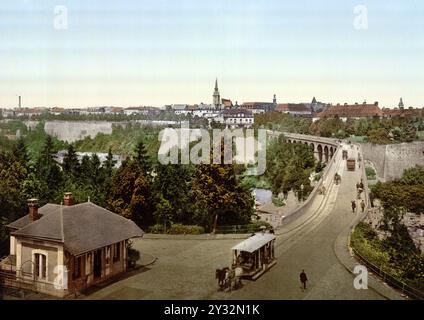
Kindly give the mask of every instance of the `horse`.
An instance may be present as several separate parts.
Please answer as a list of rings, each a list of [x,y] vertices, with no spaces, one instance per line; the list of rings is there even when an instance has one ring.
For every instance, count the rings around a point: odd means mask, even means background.
[[[221,290],[222,289],[225,287],[225,282],[228,269],[228,267],[221,269],[216,269],[216,274],[215,278],[218,280],[218,284]]]

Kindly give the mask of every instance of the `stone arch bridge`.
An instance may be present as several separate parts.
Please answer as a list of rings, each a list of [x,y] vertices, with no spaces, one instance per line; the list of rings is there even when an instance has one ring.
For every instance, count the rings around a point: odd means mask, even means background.
[[[328,138],[316,136],[299,134],[290,133],[273,131],[268,131],[268,135],[273,138],[277,138],[282,134],[285,142],[292,143],[306,144],[313,150],[315,158],[320,162],[327,163],[332,159],[336,151],[339,146],[339,143],[337,139]]]

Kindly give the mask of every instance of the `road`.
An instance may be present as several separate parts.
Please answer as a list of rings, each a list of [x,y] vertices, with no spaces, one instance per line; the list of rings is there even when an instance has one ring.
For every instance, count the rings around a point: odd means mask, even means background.
[[[352,213],[350,201],[356,198],[356,184],[361,178],[361,170],[357,167],[354,172],[346,170],[346,161],[341,159],[341,151],[335,155],[335,163],[328,177],[332,177],[336,171],[341,175],[342,181],[340,185],[335,185],[331,180],[325,181],[327,192],[325,196],[317,196],[311,209],[303,216],[281,230],[278,236],[276,246],[277,263],[271,270],[255,282],[245,281],[245,286],[240,290],[234,291],[229,294],[216,293],[210,298],[249,299],[383,299],[379,294],[372,290],[356,290],[353,285],[354,276],[344,268],[337,258],[334,251],[334,242],[341,231],[348,227],[359,213]],[[303,268],[308,276],[309,281],[307,290],[302,290],[299,280],[299,274]],[[350,154],[357,158],[357,149],[351,149]]]
[[[358,168],[354,171],[347,171],[345,160],[341,160],[341,152],[337,152],[329,176],[332,177],[336,171],[343,177],[340,185],[335,185],[330,179],[324,182],[327,188],[326,196],[316,196],[310,210],[293,222],[278,231],[276,246],[277,263],[271,270],[255,281],[243,281],[243,287],[238,290],[230,292],[218,292],[214,269],[230,265],[231,247],[241,240],[197,240],[143,239],[137,242],[136,246],[142,253],[154,255],[159,258],[155,263],[139,273],[103,288],[83,298],[90,299],[384,299],[373,289],[363,290],[356,290],[353,285],[354,276],[339,262],[334,251],[334,243],[337,237],[360,214],[351,212],[351,200],[356,198],[356,183],[360,181],[361,172]],[[302,291],[298,278],[302,268],[307,273],[309,280],[307,291]],[[352,151],[356,159],[356,149]]]

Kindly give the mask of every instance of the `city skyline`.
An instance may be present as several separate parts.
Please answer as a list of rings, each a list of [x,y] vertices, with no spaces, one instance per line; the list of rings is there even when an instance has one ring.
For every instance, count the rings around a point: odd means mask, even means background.
[[[255,101],[271,101],[274,93],[278,102],[310,102],[313,96],[325,103],[357,103],[378,101],[381,107],[396,107],[401,96],[406,106],[422,107],[424,103],[420,90],[423,83],[424,23],[420,18],[424,12],[424,4],[417,1],[367,1],[359,3],[367,9],[367,29],[357,30],[354,25],[356,1],[301,1],[294,3],[281,3],[277,1],[215,1],[211,3],[156,1],[125,1],[117,3],[110,1],[64,1],[60,3],[53,1],[36,2],[23,0],[5,4],[0,11],[0,98],[0,107],[17,107],[19,94],[24,107],[67,107],[152,105],[158,107],[175,103],[212,103],[213,83],[218,78],[221,97],[240,102]],[[55,29],[54,22],[64,10],[54,11],[58,4],[66,9],[67,27],[62,30]]]

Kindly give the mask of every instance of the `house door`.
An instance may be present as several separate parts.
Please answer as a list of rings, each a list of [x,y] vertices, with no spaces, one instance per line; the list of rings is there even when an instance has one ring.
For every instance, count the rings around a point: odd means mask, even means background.
[[[94,259],[93,270],[94,278],[100,278],[102,273],[102,250],[96,250],[94,253]]]

